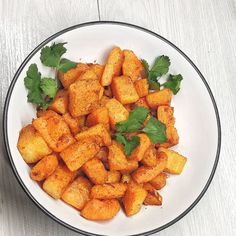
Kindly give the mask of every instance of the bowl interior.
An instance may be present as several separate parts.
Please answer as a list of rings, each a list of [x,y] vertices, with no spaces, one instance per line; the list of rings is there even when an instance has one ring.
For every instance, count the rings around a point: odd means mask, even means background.
[[[47,42],[49,45],[53,42],[69,42],[66,46],[68,50],[65,56],[70,59],[75,61],[92,62],[95,60],[99,63],[103,63],[110,49],[115,46],[119,46],[123,49],[127,48],[132,50],[141,58],[146,59],[150,64],[154,60],[156,56],[164,54],[169,56],[171,60],[171,73],[181,73],[184,77],[180,92],[173,99],[172,105],[175,109],[176,125],[180,138],[180,144],[174,148],[189,159],[181,176],[170,176],[167,182],[167,186],[160,192],[163,197],[163,207],[148,206],[143,207],[140,213],[132,217],[127,218],[122,211],[112,220],[108,222],[94,222],[88,221],[81,217],[78,211],[59,200],[54,200],[41,189],[36,182],[32,181],[29,176],[29,167],[23,160],[16,147],[19,132],[23,126],[31,122],[33,117],[35,117],[35,107],[28,103],[26,98],[27,94],[23,81],[28,67],[31,63],[37,63],[38,67],[42,74],[46,76],[53,75],[51,70],[41,66],[40,59],[40,50],[32,55],[21,70],[10,95],[6,119],[7,142],[9,146],[11,160],[15,170],[26,190],[31,196],[45,211],[50,213],[52,217],[62,222],[72,228],[95,234],[112,235],[126,235],[139,234],[159,228],[174,220],[184,212],[188,210],[202,192],[210,176],[214,166],[217,154],[218,142],[218,131],[216,113],[210,96],[205,84],[198,73],[187,59],[175,48],[161,38],[140,29],[128,26],[116,24],[93,24],[77,28],[59,35]]]

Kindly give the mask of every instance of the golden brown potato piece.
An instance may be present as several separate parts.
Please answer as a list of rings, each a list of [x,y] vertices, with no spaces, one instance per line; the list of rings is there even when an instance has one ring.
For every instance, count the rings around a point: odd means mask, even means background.
[[[141,62],[134,53],[133,51],[129,50],[123,50],[124,56],[124,61],[122,67],[123,76],[124,75],[129,76],[132,80],[133,81],[137,80],[140,77],[144,70],[144,68]]]
[[[114,199],[102,200],[97,199],[93,199],[89,201],[82,210],[80,215],[87,219],[99,221],[112,219],[119,211],[120,209],[120,205],[118,201],[119,200]]]
[[[100,100],[103,94],[104,89],[103,88],[100,84],[98,80],[77,80],[76,82],[72,84],[69,88],[69,110],[72,116],[76,117],[89,114],[91,112],[95,109],[99,107]]]
[[[128,174],[123,174],[121,179],[121,183],[126,183],[126,184],[130,182],[131,180],[131,176]]]
[[[61,197],[63,201],[76,208],[79,210],[81,210],[88,201],[89,199],[90,192],[92,185],[88,179],[84,177],[80,176],[79,176],[68,186],[62,195],[62,197]]]
[[[150,146],[145,153],[144,156],[141,161],[144,166],[147,166],[152,167],[156,166],[157,163],[156,150],[153,146]]]
[[[148,193],[144,201],[144,205],[162,205],[162,197],[159,193],[155,191],[156,192],[150,193],[148,191]]]
[[[172,91],[169,89],[165,89],[151,93],[146,96],[146,100],[150,108],[155,109],[159,106],[164,105],[170,105],[172,97]]]
[[[97,77],[99,80],[99,82],[101,78],[104,70],[104,65],[96,64],[92,64],[91,66],[90,64],[90,69],[94,71],[97,76]]]
[[[129,182],[127,190],[123,199],[124,209],[125,207],[125,212],[127,216],[131,216],[138,213],[140,210],[145,199],[147,195],[147,191],[139,185],[135,183],[132,181]]]
[[[107,174],[108,174],[106,182],[107,184],[118,183],[120,181],[121,177],[121,175],[119,171],[108,171]]]
[[[166,184],[167,174],[165,173],[161,173],[158,175],[153,179],[148,182],[156,189],[159,190],[163,188]]]
[[[120,171],[122,174],[127,174],[131,173],[139,167],[138,161],[132,160],[130,160],[130,157],[127,161],[127,164],[125,168]]]
[[[78,170],[79,168],[98,153],[100,148],[98,144],[97,144],[91,139],[84,139],[84,140],[77,142],[71,145],[67,148],[63,150],[60,154],[61,157],[69,169],[72,171]]]
[[[56,94],[55,98],[53,102],[48,108],[50,110],[52,110],[60,114],[65,114],[67,112],[68,108],[68,91],[66,90],[60,89],[62,90],[58,90]]]
[[[72,172],[64,165],[59,165],[55,171],[44,181],[43,186],[44,191],[46,192],[52,197],[56,199],[59,199],[62,195],[68,185],[72,182],[76,175],[76,172]]]
[[[158,149],[158,152],[163,152],[167,155],[168,161],[167,159],[167,164],[164,171],[171,174],[181,174],[185,165],[187,161],[187,158],[179,154],[179,153],[172,150],[167,150],[169,149],[163,148],[162,147]]]
[[[157,165],[154,167],[148,167],[144,166],[140,167],[134,172],[132,173],[132,177],[138,184],[148,182],[154,178],[159,174],[163,172],[166,167],[167,163],[167,156],[165,153],[161,152],[159,154],[158,152]]]
[[[91,198],[102,199],[110,199],[119,198],[123,197],[127,188],[127,185],[123,183],[115,183],[111,184],[95,185],[94,185],[91,190],[90,196]]]
[[[111,84],[113,76],[114,77],[120,75],[122,65],[123,61],[123,53],[119,47],[116,47],[112,49],[112,50],[109,54],[104,70],[100,81],[102,86],[107,86]]]
[[[108,101],[105,106],[106,106],[107,110],[108,108],[110,124],[112,129],[115,129],[116,122],[117,123],[128,119],[129,113],[121,103],[117,100],[113,98]]]
[[[53,173],[56,169],[58,165],[58,160],[56,155],[54,154],[46,156],[39,161],[31,170],[31,171],[30,175],[33,180],[37,181],[41,181],[45,179]]]
[[[64,115],[63,113],[63,118],[66,123],[69,127],[71,132],[72,132],[73,135],[76,135],[80,130],[80,126],[78,118],[74,118],[69,114],[71,113],[65,113]]]
[[[22,157],[26,163],[34,163],[38,161],[44,157],[44,156],[49,155],[52,151],[48,146],[47,144],[41,136],[35,129],[32,125],[28,125],[21,129],[18,140],[17,147]]]
[[[108,109],[105,107],[100,107],[89,114],[86,121],[88,127],[90,127],[100,123],[103,124],[104,124],[104,125],[109,131],[109,118]]]
[[[97,184],[104,184],[107,180],[108,175],[107,171],[104,166],[102,162],[102,161],[97,158],[94,158],[88,161],[83,165],[82,169],[86,175],[90,180],[92,183]]]
[[[145,153],[150,146],[151,145],[151,141],[150,140],[146,134],[139,134],[136,136],[140,137],[140,143],[138,147],[133,151],[129,159],[132,160],[141,161],[144,156]]]
[[[159,106],[157,110],[157,116],[158,120],[165,124],[167,127],[172,126],[174,126],[175,122],[174,113],[174,108],[169,106]]]
[[[139,79],[141,80],[136,80],[134,83],[134,85],[139,97],[141,98],[147,96],[149,91],[149,87],[147,79]]]
[[[93,126],[88,129],[77,134],[75,138],[79,141],[89,138],[93,139],[94,141],[95,142],[101,146],[109,146],[111,143],[111,138],[110,134],[107,129],[104,125],[105,124],[98,124],[94,126]]]
[[[124,105],[126,104],[130,104],[136,102],[139,98],[133,83],[131,79],[127,76],[120,76],[118,77],[114,77],[112,80],[111,86],[113,94],[113,95],[118,101]]]
[[[134,107],[144,107],[148,109],[149,109],[149,107],[146,101],[146,98],[144,97],[142,98],[141,98],[136,102],[134,103]]]
[[[98,78],[96,74],[93,70],[89,69],[87,70],[80,75],[76,80],[98,80]]]
[[[89,69],[89,66],[86,64],[82,63],[78,63],[76,68],[73,68],[68,71],[65,73],[59,71],[58,73],[58,77],[62,84],[65,89],[68,89],[71,84],[74,83],[77,78],[84,72]]]
[[[168,126],[166,129],[166,131],[167,141],[161,144],[157,145],[158,146],[167,148],[177,145],[179,142],[179,138],[178,133],[176,128],[172,126]]]
[[[61,151],[67,147],[75,141],[72,135],[68,126],[65,122],[61,116],[53,116],[48,118],[45,116],[43,116],[36,119],[34,119],[32,123],[35,129],[37,130],[47,143],[51,149],[56,152],[60,152]]]
[[[60,115],[54,111],[50,110],[38,110],[37,113],[37,118],[44,117],[47,119],[51,117],[57,116],[55,117],[60,117]]]
[[[100,159],[102,162],[107,162],[108,160],[108,148],[106,147],[102,147],[98,153],[96,154],[96,158]]]
[[[115,141],[113,141],[111,145],[108,147],[109,151],[108,158],[109,169],[112,170],[121,170],[125,169],[128,164],[128,162],[120,144]]]

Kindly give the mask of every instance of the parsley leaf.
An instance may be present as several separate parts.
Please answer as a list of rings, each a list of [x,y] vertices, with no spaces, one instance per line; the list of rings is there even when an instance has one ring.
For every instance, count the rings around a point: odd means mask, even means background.
[[[166,82],[162,85],[166,88],[167,88],[171,89],[175,96],[177,94],[180,89],[180,85],[182,80],[183,80],[183,78],[181,74],[176,75],[172,75],[170,74],[168,78],[167,82]]]
[[[155,118],[153,117],[151,117],[144,129],[141,131],[145,132],[150,139],[152,143],[156,144],[157,143],[162,143],[166,141],[167,140],[166,133],[166,128],[165,124],[164,124]]]
[[[58,70],[64,73],[68,71],[68,70],[73,68],[76,67],[77,63],[74,62],[69,60],[70,59],[62,58],[58,66]]]
[[[127,156],[130,156],[132,152],[140,143],[140,138],[138,136],[134,136],[129,140],[120,133],[117,133],[116,135],[116,139],[120,144],[124,145],[124,151]]]
[[[129,116],[127,120],[125,121],[118,122],[116,125],[116,131],[122,133],[126,133],[138,131],[142,126],[149,112],[149,110],[143,107],[137,107],[129,113]]]

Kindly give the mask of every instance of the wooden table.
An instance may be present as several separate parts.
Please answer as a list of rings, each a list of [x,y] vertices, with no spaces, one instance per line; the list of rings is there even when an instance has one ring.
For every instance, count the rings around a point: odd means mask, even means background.
[[[196,64],[202,72],[213,91],[220,113],[222,128],[222,144],[221,155],[216,174],[208,191],[198,205],[186,216],[176,224],[163,231],[158,235],[195,235],[221,235],[236,235],[236,129],[236,11],[232,0],[136,0],[85,0],[0,0],[0,7],[0,98],[1,102],[0,113],[2,114],[6,92],[15,72],[27,55],[42,41],[54,33],[72,25],[90,21],[107,20],[127,22],[141,26],[157,32],[171,41],[183,50]],[[4,149],[2,135],[0,138],[0,235],[9,236],[43,235],[68,236],[77,234],[59,225],[39,210],[26,195],[16,180],[11,169]]]

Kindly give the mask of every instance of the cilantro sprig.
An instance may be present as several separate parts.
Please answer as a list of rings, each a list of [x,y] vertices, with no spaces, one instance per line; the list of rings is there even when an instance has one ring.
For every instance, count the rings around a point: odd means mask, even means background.
[[[167,88],[171,89],[174,95],[176,95],[180,89],[180,85],[182,80],[183,80],[183,78],[181,74],[176,75],[172,75],[170,74],[167,80],[167,82],[166,82],[162,85],[166,88]]]

